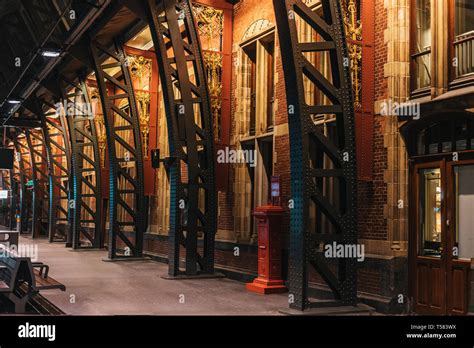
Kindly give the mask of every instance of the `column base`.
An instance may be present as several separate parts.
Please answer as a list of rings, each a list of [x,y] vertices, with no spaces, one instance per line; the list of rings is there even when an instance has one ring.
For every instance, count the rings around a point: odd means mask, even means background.
[[[283,284],[285,283],[281,280],[266,280],[261,278],[257,278],[251,283],[246,283],[246,290],[253,292],[266,295],[267,294],[284,293],[288,291],[287,287]]]

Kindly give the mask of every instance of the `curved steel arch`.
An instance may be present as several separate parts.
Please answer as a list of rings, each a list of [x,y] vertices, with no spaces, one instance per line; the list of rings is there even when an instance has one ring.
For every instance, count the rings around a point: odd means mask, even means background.
[[[176,276],[180,274],[179,263],[180,248],[184,246],[186,253],[185,275],[192,276],[201,273],[214,273],[214,243],[216,231],[217,209],[217,197],[215,183],[213,131],[208,89],[201,49],[190,2],[186,0],[149,0],[146,10],[160,70],[166,112],[170,153],[172,161],[170,168],[170,182],[171,188],[170,207],[169,256],[169,276]],[[199,254],[198,245],[199,232],[203,234],[203,254]]]
[[[141,257],[143,253],[143,235],[146,229],[146,210],[144,190],[144,179],[143,156],[139,117],[127,60],[122,47],[118,42],[114,43],[112,48],[104,47],[97,42],[92,42],[91,47],[97,83],[101,98],[104,115],[104,122],[107,135],[107,149],[109,161],[110,195],[109,210],[109,241],[108,254],[110,259],[137,257]],[[120,71],[122,80],[110,75],[113,69]],[[101,60],[105,55],[106,61]],[[96,164],[100,166],[100,160]]]
[[[62,116],[62,123],[61,130],[65,129],[64,117],[67,121],[71,153],[70,157],[71,180],[69,184],[70,198],[74,203],[69,205],[69,211],[71,215],[72,231],[72,249],[95,249],[103,247],[103,242],[101,230],[102,212],[102,189],[98,137],[95,123],[91,109],[91,103],[85,82],[78,75],[73,82],[64,76],[60,76],[60,86],[63,98],[66,103],[65,115]],[[66,148],[61,150],[67,152]]]
[[[69,214],[69,193],[68,191],[71,165],[70,164],[70,148],[66,121],[63,113],[57,111],[57,105],[44,101],[43,104],[46,109],[40,116],[45,136],[45,141],[49,158],[49,210],[48,225],[49,229],[48,234],[50,242],[66,242],[70,219]]]
[[[44,136],[43,129],[28,129],[25,131],[28,144],[30,151],[30,156],[32,168],[33,191],[32,212],[32,237],[35,238],[43,235],[48,236],[48,228],[47,224],[49,213],[49,191],[48,187],[49,181],[49,167],[48,158]]]
[[[19,176],[19,183],[20,187],[19,190],[20,194],[19,213],[20,216],[19,221],[19,229],[20,233],[27,231],[32,217],[32,191],[27,188],[27,183],[33,179],[30,151],[26,138],[25,131],[19,131],[13,138],[14,146],[17,153]],[[17,136],[22,133],[22,137],[20,140]]]
[[[354,110],[351,84],[349,72],[348,57],[340,1],[322,0],[322,16],[318,15],[303,0],[273,0],[278,29],[286,86],[291,154],[291,191],[294,207],[291,211],[289,277],[290,292],[295,297],[290,307],[301,310],[318,305],[308,300],[308,263],[314,267],[332,290],[336,300],[335,304],[355,305],[357,301],[357,289],[356,258],[340,259],[338,266],[338,274],[334,274],[330,267],[330,263],[316,247],[322,243],[357,244],[356,215],[356,176]],[[336,232],[331,234],[310,230],[310,206],[313,202],[319,211],[323,213],[332,224]],[[336,115],[337,140],[330,138],[321,132],[314,123],[312,116],[321,114]],[[309,105],[305,98],[304,78],[308,79],[331,101],[325,105]],[[327,79],[322,71],[307,59],[305,53],[327,52],[331,65],[331,78]],[[313,42],[299,42],[296,20],[298,18],[309,25],[323,40],[317,40],[315,36]],[[339,182],[340,187],[339,204],[332,202],[323,194],[321,181],[329,179]],[[324,163],[325,156],[334,164],[329,168]]]

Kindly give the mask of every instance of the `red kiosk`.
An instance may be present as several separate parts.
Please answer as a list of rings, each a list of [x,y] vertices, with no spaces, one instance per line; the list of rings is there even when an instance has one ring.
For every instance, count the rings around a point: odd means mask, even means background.
[[[278,205],[268,205],[256,208],[253,214],[258,221],[258,277],[251,283],[246,284],[247,290],[263,294],[282,293],[288,291],[281,277],[281,242],[280,238],[281,232],[281,221],[286,209]],[[272,198],[279,197],[279,179],[275,176],[272,180]]]

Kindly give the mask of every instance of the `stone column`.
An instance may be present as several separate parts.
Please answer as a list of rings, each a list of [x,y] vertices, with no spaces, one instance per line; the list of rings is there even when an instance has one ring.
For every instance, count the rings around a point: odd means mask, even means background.
[[[406,148],[399,132],[399,122],[396,115],[387,115],[385,120],[384,135],[384,145],[387,150],[387,167],[384,177],[387,187],[387,205],[385,209],[390,247],[395,254],[406,255],[408,234],[408,170]],[[409,97],[409,85],[410,49],[409,40],[410,36],[409,25],[410,12],[409,5],[409,0],[385,0],[384,4],[388,15],[387,27],[384,37],[387,47],[387,62],[384,67],[384,76],[387,80],[387,102],[406,102]]]

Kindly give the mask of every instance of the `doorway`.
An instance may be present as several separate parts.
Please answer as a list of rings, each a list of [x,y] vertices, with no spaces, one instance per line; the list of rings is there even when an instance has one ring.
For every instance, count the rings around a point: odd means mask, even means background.
[[[422,314],[447,315],[458,314],[466,314],[469,306],[471,260],[474,256],[474,215],[472,209],[474,205],[474,160],[452,161],[444,159],[433,161],[415,161],[411,168],[411,195],[410,202],[413,209],[410,226],[410,279],[415,312]]]

